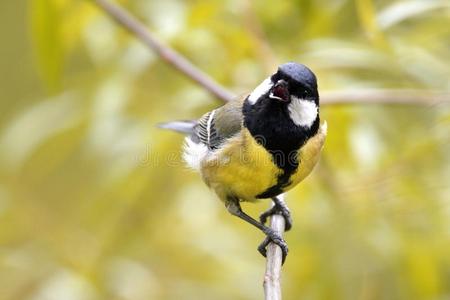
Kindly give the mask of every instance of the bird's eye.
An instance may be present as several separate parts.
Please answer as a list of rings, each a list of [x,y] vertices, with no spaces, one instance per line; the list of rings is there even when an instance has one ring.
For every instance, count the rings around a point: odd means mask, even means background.
[[[309,94],[310,94],[308,90],[304,90],[304,93],[303,93],[305,97],[309,96]]]

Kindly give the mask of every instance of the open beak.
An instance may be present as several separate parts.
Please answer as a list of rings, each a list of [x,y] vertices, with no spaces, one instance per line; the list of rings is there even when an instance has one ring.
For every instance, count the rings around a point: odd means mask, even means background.
[[[271,91],[269,96],[271,99],[275,99],[284,102],[289,102],[290,100],[290,96],[288,88],[288,83],[284,80],[279,80],[273,87]]]

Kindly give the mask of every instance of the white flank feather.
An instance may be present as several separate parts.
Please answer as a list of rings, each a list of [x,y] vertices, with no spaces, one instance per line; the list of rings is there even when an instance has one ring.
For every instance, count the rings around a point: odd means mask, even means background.
[[[306,127],[311,127],[315,120],[317,116],[318,112],[318,108],[314,102],[292,96],[291,99],[291,103],[288,105],[289,115],[292,120],[296,125]]]
[[[268,77],[259,85],[258,85],[248,97],[248,100],[252,105],[256,103],[260,97],[268,92],[272,87],[274,85],[270,77]]]
[[[207,155],[209,150],[208,150],[207,146],[201,143],[196,143],[192,141],[190,137],[186,137],[184,147],[183,158],[187,165],[191,168],[195,170],[199,171],[201,166],[201,162],[204,160]]]

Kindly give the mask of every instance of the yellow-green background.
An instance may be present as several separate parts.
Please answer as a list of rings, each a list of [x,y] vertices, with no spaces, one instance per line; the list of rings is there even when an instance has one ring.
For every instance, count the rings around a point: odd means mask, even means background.
[[[186,299],[261,299],[264,260],[255,249],[264,236],[255,229],[228,214],[212,192],[180,162],[181,135],[155,129],[156,122],[194,118],[221,103],[164,63],[87,0],[1,0],[0,11],[0,300]],[[296,223],[286,237],[291,252],[283,269],[283,299],[450,300],[450,112],[448,103],[422,106],[356,105],[323,106],[320,113],[328,122],[329,134],[321,161],[311,176],[286,196]],[[391,88],[449,91],[450,1],[325,0],[269,1],[223,0],[208,1],[154,0],[129,0],[120,3],[146,23],[157,36],[188,57],[195,64],[237,94],[251,90],[280,63],[293,60],[309,65],[319,77],[320,91]],[[243,206],[254,216],[269,206],[267,201]]]

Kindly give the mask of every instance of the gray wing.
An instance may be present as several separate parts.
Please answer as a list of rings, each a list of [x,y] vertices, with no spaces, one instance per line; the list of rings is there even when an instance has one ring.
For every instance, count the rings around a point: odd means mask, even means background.
[[[197,143],[202,143],[206,145],[210,150],[217,149],[220,143],[220,139],[218,137],[217,131],[215,123],[215,117],[216,109],[207,113],[200,118],[197,123],[191,136],[192,140]]]
[[[228,103],[226,105],[207,113],[200,118],[194,128],[191,138],[194,142],[199,143],[199,142],[204,144],[211,150],[217,149],[223,142],[223,141],[239,132],[242,126],[242,98]]]

